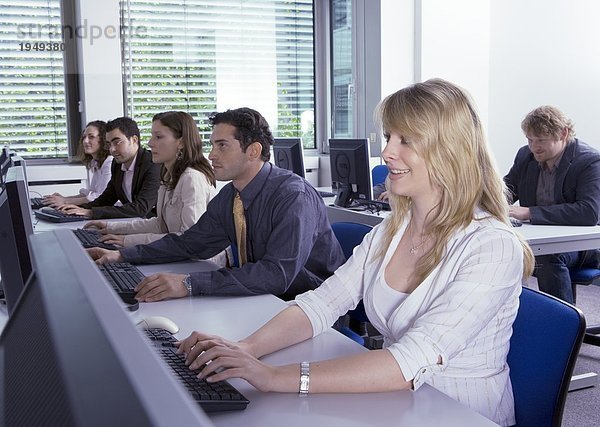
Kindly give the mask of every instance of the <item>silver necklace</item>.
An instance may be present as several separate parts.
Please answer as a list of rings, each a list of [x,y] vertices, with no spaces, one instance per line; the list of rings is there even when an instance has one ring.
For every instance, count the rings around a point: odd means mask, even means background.
[[[414,245],[412,221],[410,225],[411,229],[410,232],[410,236],[411,244],[413,245],[409,250],[410,254],[413,255],[417,253],[425,243],[428,239],[430,237],[422,238],[421,242],[417,245]]]

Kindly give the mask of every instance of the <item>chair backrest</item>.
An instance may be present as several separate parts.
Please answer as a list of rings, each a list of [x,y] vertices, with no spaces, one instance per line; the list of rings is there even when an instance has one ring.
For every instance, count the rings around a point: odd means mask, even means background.
[[[340,244],[346,258],[347,259],[351,257],[355,247],[359,245],[367,234],[372,230],[372,226],[358,223],[346,222],[337,222],[330,225],[337,239]],[[357,307],[349,312],[351,318],[363,322],[367,322],[368,318],[365,312],[362,301],[360,301]]]
[[[388,167],[385,165],[376,165],[372,170],[372,185],[374,186],[383,183],[387,177],[388,173]]]
[[[513,388],[517,426],[560,426],[565,402],[573,370],[579,351],[585,330],[585,319],[581,311],[574,306],[549,295],[527,288],[523,288],[518,313],[514,323],[508,356],[511,383]]]
[[[361,243],[365,235],[369,233],[372,229],[372,226],[358,223],[346,222],[339,222],[331,224],[332,229],[337,239],[340,244],[346,258],[347,260],[352,255],[353,249]]]

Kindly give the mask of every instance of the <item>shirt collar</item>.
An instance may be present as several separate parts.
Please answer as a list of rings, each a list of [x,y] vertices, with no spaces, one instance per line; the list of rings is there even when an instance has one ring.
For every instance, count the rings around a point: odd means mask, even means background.
[[[257,174],[246,186],[240,193],[243,205],[247,209],[255,198],[259,195],[267,180],[269,176],[272,169],[272,164],[267,161],[263,165]]]
[[[546,162],[538,162],[538,166],[543,170],[552,173],[558,168],[566,150],[566,147],[565,149],[556,160],[552,168],[548,167]]]
[[[128,169],[123,162],[123,164],[121,164],[121,170],[124,172],[132,172],[135,170],[135,166],[137,158],[137,154],[136,156],[130,165]]]

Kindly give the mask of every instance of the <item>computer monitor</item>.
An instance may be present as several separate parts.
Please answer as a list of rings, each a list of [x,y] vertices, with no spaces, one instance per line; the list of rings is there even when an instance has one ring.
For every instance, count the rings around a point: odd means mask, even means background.
[[[372,190],[370,166],[370,156],[368,139],[329,139],[330,160],[332,187],[337,194],[334,204],[343,207],[350,207],[355,200],[372,200]]]
[[[211,422],[190,397],[129,317],[122,304],[71,231],[63,229],[33,235],[30,239],[34,262],[34,271],[0,337],[0,368],[3,379],[0,383],[0,416],[4,417],[0,425],[26,426],[43,425],[78,426],[142,425],[155,426],[213,426]]]
[[[305,174],[302,142],[300,138],[274,138],[273,152],[275,165],[280,168],[289,170],[305,179]]]
[[[0,155],[0,184],[3,187],[6,181],[6,175],[8,168],[12,166],[10,159],[12,154],[13,154],[7,146],[2,148]]]
[[[6,302],[9,315],[11,314],[28,278],[32,271],[32,264],[28,242],[29,236],[33,234],[32,217],[26,182],[22,166],[8,168],[6,186],[0,195],[0,282]]]

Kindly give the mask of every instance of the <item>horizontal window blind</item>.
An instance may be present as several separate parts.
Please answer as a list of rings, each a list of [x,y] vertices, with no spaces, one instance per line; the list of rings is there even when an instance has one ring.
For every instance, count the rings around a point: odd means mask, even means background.
[[[206,119],[212,112],[245,106],[256,109],[267,118],[275,136],[303,137],[305,147],[314,148],[314,69],[313,0],[288,1],[276,0],[237,1],[197,0],[121,0],[121,11],[123,34],[123,69],[126,112],[137,121],[145,138],[149,136],[152,115],[167,110],[181,110],[189,112],[199,124],[205,144],[210,140]]]
[[[60,0],[12,0],[0,3],[0,145],[7,145],[24,157],[66,157],[68,152],[65,93],[64,86],[63,56],[64,46],[62,42],[60,4]]]

